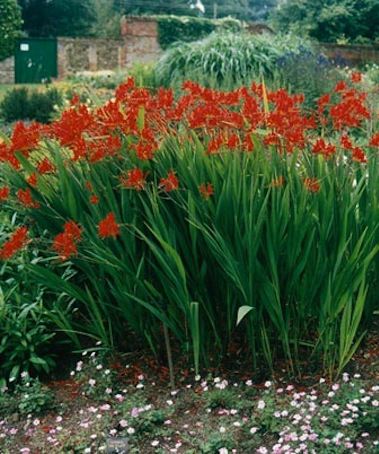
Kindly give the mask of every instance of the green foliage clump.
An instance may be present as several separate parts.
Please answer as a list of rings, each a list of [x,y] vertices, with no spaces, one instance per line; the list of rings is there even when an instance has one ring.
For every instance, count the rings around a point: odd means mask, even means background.
[[[214,31],[232,31],[237,32],[243,30],[243,25],[239,20],[228,18],[217,20],[203,18],[199,18],[187,16],[157,16],[158,30],[158,38],[160,46],[164,49],[166,49],[176,42],[189,42],[198,40],[204,38]]]
[[[158,83],[164,86],[180,87],[185,80],[191,80],[212,88],[229,89],[248,84],[255,80],[267,79],[273,79],[277,70],[277,60],[289,51],[298,53],[301,46],[311,46],[301,40],[289,35],[283,35],[273,36],[269,34],[257,35],[228,33],[230,34],[213,34],[201,41],[189,44],[184,43],[168,50],[157,63],[156,71]]]
[[[19,120],[35,120],[42,123],[48,123],[52,118],[55,111],[63,102],[62,94],[55,87],[44,91],[32,90],[23,87],[21,88],[16,88],[7,92],[0,104],[0,116],[7,122],[11,122]]]
[[[369,42],[379,39],[379,29],[377,25],[379,21],[379,4],[377,0],[333,0],[326,2],[322,0],[290,0],[280,5],[272,14],[271,19],[272,23],[278,31],[293,31],[302,35],[306,34],[322,42],[335,42],[341,40],[351,42]]]
[[[0,5],[0,61],[12,55],[14,48],[15,39],[20,36],[20,32],[22,23],[21,16],[21,12],[16,0],[1,0]]]
[[[18,413],[22,415],[39,415],[54,408],[55,406],[55,402],[54,393],[49,388],[45,386],[37,379],[31,378],[28,373],[24,372],[22,375],[21,381],[14,389],[12,393],[5,388],[0,391],[0,414],[5,415],[9,415],[14,413]]]

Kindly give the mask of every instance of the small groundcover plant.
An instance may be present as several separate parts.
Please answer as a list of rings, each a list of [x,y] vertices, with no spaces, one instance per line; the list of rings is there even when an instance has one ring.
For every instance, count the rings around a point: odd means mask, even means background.
[[[137,346],[150,347],[158,356],[171,341],[174,352],[186,354],[198,373],[200,367],[219,361],[236,342],[250,356],[253,367],[266,365],[270,370],[279,358],[292,374],[313,362],[331,375],[340,373],[355,352],[378,304],[378,264],[379,186],[377,114],[366,107],[367,94],[360,90],[360,74],[353,73],[351,82],[339,82],[332,93],[320,97],[317,110],[310,114],[303,113],[303,95],[290,95],[284,90],[268,91],[263,83],[227,92],[206,89],[190,81],[183,84],[184,94],[176,99],[170,89],[161,89],[154,93],[136,87],[132,78],[117,88],[114,98],[101,107],[91,109],[74,98],[69,109],[49,125],[17,123],[11,137],[0,144],[4,180],[0,189],[0,201],[27,215],[26,220],[1,246],[0,257],[6,261],[33,240],[56,262],[57,272],[35,263],[28,268],[37,281],[55,291],[65,293],[77,301],[77,316],[71,322],[62,311],[60,321],[68,333],[79,332],[103,342],[104,346],[133,349]],[[59,262],[71,260],[78,273],[75,283],[59,278]]]

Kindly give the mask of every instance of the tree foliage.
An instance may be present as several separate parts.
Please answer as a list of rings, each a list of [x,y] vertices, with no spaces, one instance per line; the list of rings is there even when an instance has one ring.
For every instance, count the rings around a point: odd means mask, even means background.
[[[92,0],[29,0],[18,0],[22,10],[22,15],[24,22],[24,30],[31,36],[83,36],[91,34],[91,29],[96,19]]]
[[[230,16],[235,18],[248,20],[257,19],[261,20],[265,19],[271,9],[277,4],[277,0],[202,0],[205,10],[204,16],[209,18]],[[200,15],[199,9],[191,8],[191,4],[194,5],[197,1],[184,0],[115,0],[118,5],[123,4],[124,10],[127,14],[162,14],[185,15]]]
[[[321,41],[328,42],[344,41],[367,42],[379,39],[379,2],[376,0],[289,0],[285,3],[280,5],[272,14],[272,21],[274,26],[279,30],[283,32],[292,30],[298,33],[306,34]]]
[[[1,0],[0,3],[0,61],[12,55],[14,48],[14,44],[15,40],[20,34],[21,26],[22,24],[20,8],[18,6],[16,0]]]

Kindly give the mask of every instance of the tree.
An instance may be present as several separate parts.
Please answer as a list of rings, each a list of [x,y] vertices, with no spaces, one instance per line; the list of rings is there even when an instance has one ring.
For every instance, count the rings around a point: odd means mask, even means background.
[[[366,41],[379,39],[379,2],[376,0],[288,0],[274,11],[271,17],[274,27],[279,31],[287,31],[292,30],[296,32],[306,34],[321,41],[330,42],[334,42],[338,40],[355,41]]]
[[[276,0],[200,0],[205,8],[204,17],[214,17],[215,14],[218,17],[232,16],[241,19],[251,19],[257,11],[265,10],[264,5],[270,6],[276,4]],[[123,1],[125,7],[124,11],[128,14],[162,14],[185,15],[197,15],[199,10],[190,6],[196,4],[196,0],[115,0],[119,3]]]
[[[22,16],[24,20],[24,30],[31,36],[83,36],[90,35],[92,26],[96,19],[94,10],[92,0],[18,0],[22,10]]]
[[[1,0],[0,5],[0,61],[12,55],[16,38],[20,36],[21,26],[22,25],[21,12],[16,0]]]

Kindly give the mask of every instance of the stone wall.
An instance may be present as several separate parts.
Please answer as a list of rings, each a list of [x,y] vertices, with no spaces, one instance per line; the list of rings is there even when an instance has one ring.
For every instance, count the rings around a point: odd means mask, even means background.
[[[60,79],[80,71],[88,71],[111,70],[117,69],[125,66],[126,62],[126,56],[125,41],[121,40],[82,38],[58,38],[58,73]]]
[[[340,45],[329,43],[321,43],[320,45],[323,50],[327,56],[335,61],[338,65],[342,66],[346,65],[351,66],[355,66],[364,64],[369,63],[379,63],[379,46],[357,45]]]
[[[14,82],[15,78],[14,74],[15,68],[15,61],[14,57],[11,57],[4,60],[0,61],[0,83],[9,84],[15,83]]]

